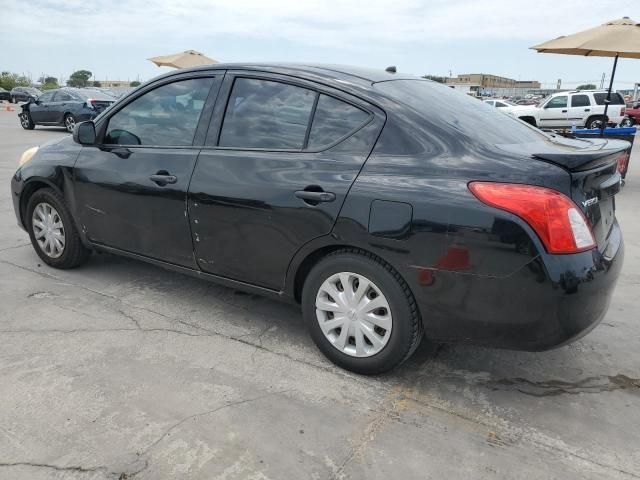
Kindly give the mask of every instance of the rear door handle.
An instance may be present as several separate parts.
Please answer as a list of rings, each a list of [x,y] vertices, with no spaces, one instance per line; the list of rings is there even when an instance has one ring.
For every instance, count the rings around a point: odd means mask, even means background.
[[[150,180],[156,183],[160,186],[163,186],[169,184],[175,184],[177,181],[177,176],[164,173],[157,173],[149,177]]]
[[[583,110],[586,112],[590,112],[590,109],[586,108],[588,109]]]
[[[331,202],[336,199],[336,195],[332,192],[316,191],[312,191],[303,190],[295,192],[295,196],[305,201],[310,203]]]

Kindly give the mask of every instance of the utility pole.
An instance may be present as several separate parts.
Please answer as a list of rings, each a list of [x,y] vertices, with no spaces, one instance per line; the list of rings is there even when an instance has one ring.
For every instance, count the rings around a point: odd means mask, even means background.
[[[600,85],[600,89],[603,89],[605,80],[605,72],[603,72],[602,75]]]

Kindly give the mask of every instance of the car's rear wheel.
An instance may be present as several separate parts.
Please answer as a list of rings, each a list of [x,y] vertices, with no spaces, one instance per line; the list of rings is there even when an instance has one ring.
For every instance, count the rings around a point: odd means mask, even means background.
[[[20,122],[23,129],[29,130],[33,130],[35,127],[35,125],[29,113],[27,112],[23,112],[20,116]]]
[[[66,269],[75,267],[83,263],[89,255],[89,250],[83,245],[75,227],[70,213],[65,204],[63,199],[54,189],[39,189],[32,195],[27,204],[25,215],[25,221],[33,247],[40,258],[49,265],[56,268]]]
[[[396,271],[388,264],[367,252],[356,249],[344,249],[328,255],[311,270],[304,284],[302,296],[303,316],[312,337],[319,349],[333,362],[343,368],[362,374],[377,374],[390,370],[405,361],[419,345],[423,335],[422,324],[416,303],[408,286]]]
[[[73,133],[74,128],[76,123],[75,118],[72,114],[66,114],[64,117],[64,125],[67,131],[71,133]]]
[[[604,116],[595,116],[589,118],[586,124],[586,128],[589,129],[597,129],[602,128],[605,118]]]

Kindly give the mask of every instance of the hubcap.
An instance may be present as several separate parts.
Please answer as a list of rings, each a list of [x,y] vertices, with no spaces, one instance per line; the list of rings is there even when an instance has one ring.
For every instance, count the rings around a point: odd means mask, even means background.
[[[75,125],[75,121],[73,117],[71,116],[67,116],[65,120],[66,127],[68,131],[73,131]]]
[[[392,316],[388,301],[377,286],[372,281],[361,275],[349,272],[341,272],[333,275],[322,283],[316,297],[316,314],[319,325],[326,338],[336,348],[347,355],[355,357],[368,357],[379,353],[386,345],[390,337],[392,326]]]
[[[21,117],[21,125],[25,128],[27,128],[29,125],[29,119],[27,115],[26,114],[22,114]]]
[[[44,202],[38,204],[33,211],[32,220],[32,226],[35,238],[41,250],[50,258],[57,258],[61,256],[64,250],[65,244],[65,234],[63,222],[57,210],[49,204]]]

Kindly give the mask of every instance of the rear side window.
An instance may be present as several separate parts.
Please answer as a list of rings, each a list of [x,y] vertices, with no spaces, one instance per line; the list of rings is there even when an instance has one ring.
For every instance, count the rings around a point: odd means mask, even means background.
[[[574,107],[579,107],[590,106],[590,101],[588,95],[573,95],[571,98],[571,106]]]
[[[567,96],[558,96],[553,98],[546,104],[544,108],[563,108],[567,107]]]
[[[69,101],[73,100],[73,96],[66,92],[58,91],[55,96],[55,101],[59,101],[60,102],[65,101]]]
[[[320,94],[310,132],[308,143],[308,149],[315,149],[332,144],[348,135],[360,127],[369,119],[370,115],[366,112],[352,105],[324,94]]]
[[[105,144],[166,146],[187,146],[192,145],[199,118],[210,89],[215,78],[197,78],[179,81],[161,86],[148,92],[132,101],[110,118],[105,139]]]
[[[620,94],[616,92],[611,92],[610,104],[617,105],[622,105],[625,103],[623,98]],[[607,92],[599,92],[593,94],[595,101],[597,105],[604,105],[607,97]]]
[[[275,81],[245,78],[237,78],[234,82],[233,88],[228,102],[220,135],[219,146],[226,147],[278,149],[302,149],[316,96],[316,92],[308,89]]]

